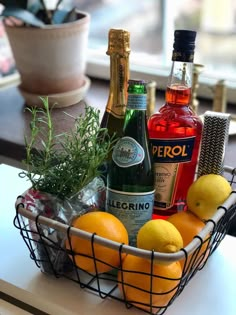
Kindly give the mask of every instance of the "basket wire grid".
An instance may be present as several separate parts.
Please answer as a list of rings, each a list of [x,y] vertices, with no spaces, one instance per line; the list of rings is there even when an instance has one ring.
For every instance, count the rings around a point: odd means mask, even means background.
[[[124,303],[128,309],[133,307],[144,311],[149,314],[163,314],[169,306],[182,291],[190,280],[198,271],[202,269],[211,255],[217,248],[227,232],[233,219],[236,215],[236,193],[234,190],[224,204],[220,206],[213,217],[207,221],[205,226],[199,234],[195,236],[192,242],[178,252],[173,254],[169,254],[150,251],[140,249],[108,240],[97,235],[82,231],[57,221],[48,218],[42,215],[30,212],[24,208],[24,201],[20,195],[17,199],[16,206],[16,215],[14,219],[14,226],[19,229],[22,237],[30,253],[30,257],[41,270],[42,272],[59,277],[64,277],[79,284],[80,288],[90,290],[96,292],[102,299],[111,298]],[[84,254],[73,251],[70,240],[70,235],[74,235],[90,241],[92,252],[92,257],[96,273],[92,274],[77,267],[75,257],[78,255],[88,257]],[[149,296],[149,300],[146,304],[139,301],[132,301],[127,298],[125,292],[125,288],[132,285],[125,283],[124,277],[125,273],[131,273],[138,277],[147,276],[150,282],[150,287],[148,291],[140,287],[132,287],[140,292],[143,292]],[[153,272],[154,263],[156,259],[163,261],[173,262],[183,260],[183,269],[182,276],[177,279],[164,277]],[[133,270],[126,270],[122,268],[122,253],[133,255],[150,260],[150,272],[146,273]],[[119,253],[119,267],[110,265],[106,262],[96,256],[95,245],[97,244],[102,245],[115,250]],[[43,230],[44,226],[50,227],[54,231],[63,234],[64,239],[69,240],[69,249],[55,241],[50,235],[46,235]],[[173,285],[169,291],[163,292],[155,292],[153,283],[156,278],[173,281]],[[234,189],[236,182],[236,169],[225,166],[225,175]],[[158,296],[166,295],[171,294],[169,302],[162,305],[153,304],[153,300]],[[98,273],[97,266],[98,262],[109,266],[112,271],[105,273]],[[117,280],[117,273],[120,273],[120,280]],[[36,229],[32,230],[32,220]],[[118,287],[122,288],[123,295]]]

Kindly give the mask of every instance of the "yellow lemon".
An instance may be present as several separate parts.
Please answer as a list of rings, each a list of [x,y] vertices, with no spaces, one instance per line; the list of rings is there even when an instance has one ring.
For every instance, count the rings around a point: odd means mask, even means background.
[[[189,188],[187,195],[187,203],[188,209],[196,215],[201,219],[206,220],[210,219],[214,214],[219,206],[228,198],[232,190],[232,189],[229,183],[223,176],[216,174],[208,174],[200,176],[196,181],[195,180]]]
[[[169,253],[173,253],[179,251],[183,246],[183,240],[181,234],[173,224],[163,219],[154,219],[156,220],[151,220],[147,222],[142,226],[138,232],[137,237],[137,247],[148,250],[153,250],[158,252]]]

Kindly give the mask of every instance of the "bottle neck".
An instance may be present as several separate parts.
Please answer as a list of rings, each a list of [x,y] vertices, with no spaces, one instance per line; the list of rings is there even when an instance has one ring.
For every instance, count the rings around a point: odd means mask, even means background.
[[[110,57],[110,88],[108,102],[107,106],[107,110],[112,112],[119,117],[125,115],[126,106],[127,102],[127,92],[129,76],[129,54],[121,55],[117,53],[113,53]]]
[[[127,106],[127,110],[135,110],[146,111],[147,107],[147,95],[146,93],[142,94],[137,94],[129,93],[128,96]]]
[[[170,105],[179,106],[187,106],[190,104],[191,98],[192,79],[193,63],[191,62],[173,61],[170,75],[168,79],[167,87],[166,92],[166,103]]]
[[[133,127],[137,128],[136,124],[138,124],[140,128],[143,128],[143,124],[146,124],[147,116],[146,118],[147,102],[147,94],[129,94],[128,97],[127,107],[125,116],[124,129],[125,130],[128,124],[132,121]],[[139,120],[135,124],[134,120]]]

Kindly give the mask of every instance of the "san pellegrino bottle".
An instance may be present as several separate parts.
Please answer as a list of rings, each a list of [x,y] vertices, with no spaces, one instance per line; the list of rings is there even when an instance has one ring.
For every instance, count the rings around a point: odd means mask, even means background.
[[[127,101],[127,90],[129,75],[129,66],[130,44],[130,34],[128,31],[121,29],[110,29],[108,37],[108,48],[107,53],[110,57],[110,80],[109,95],[108,100],[104,114],[101,121],[101,128],[108,128],[109,135],[116,133],[117,137],[121,137],[122,133]]]
[[[112,155],[112,159],[107,179],[107,195],[106,210],[120,219],[128,230],[130,245],[136,246],[136,236],[139,229],[143,224],[152,218],[154,197],[154,182],[153,167],[150,144],[148,135],[146,114],[147,104],[146,82],[139,80],[130,80],[128,88],[128,99],[122,138],[117,143],[114,148]]]
[[[158,216],[166,217],[172,214],[186,209],[186,195],[189,187],[194,179],[199,154],[202,131],[202,123],[200,119],[189,106],[191,98],[192,72],[194,55],[196,32],[188,30],[176,30],[174,34],[174,48],[172,56],[172,66],[166,90],[166,103],[162,106],[158,112],[151,116],[148,122],[149,135],[152,146],[152,151],[154,163],[155,185],[154,218]]]

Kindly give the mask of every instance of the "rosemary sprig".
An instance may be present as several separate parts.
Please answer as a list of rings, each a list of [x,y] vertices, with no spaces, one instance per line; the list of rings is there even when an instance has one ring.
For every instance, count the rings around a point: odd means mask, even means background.
[[[26,156],[24,162],[26,170],[21,173],[21,176],[25,176],[31,181],[32,187],[37,190],[53,194],[62,199],[68,198],[76,193],[92,180],[95,177],[100,175],[99,167],[105,160],[108,154],[112,149],[116,141],[115,137],[110,137],[106,128],[100,128],[99,119],[99,110],[93,108],[89,106],[85,105],[85,114],[77,117],[70,116],[74,119],[74,128],[57,136],[55,133],[51,116],[51,111],[49,107],[47,98],[42,98],[43,105],[44,109],[30,109],[32,116],[32,120],[30,124],[31,133],[29,139],[25,136]],[[40,143],[41,149],[36,149],[39,145]]]

